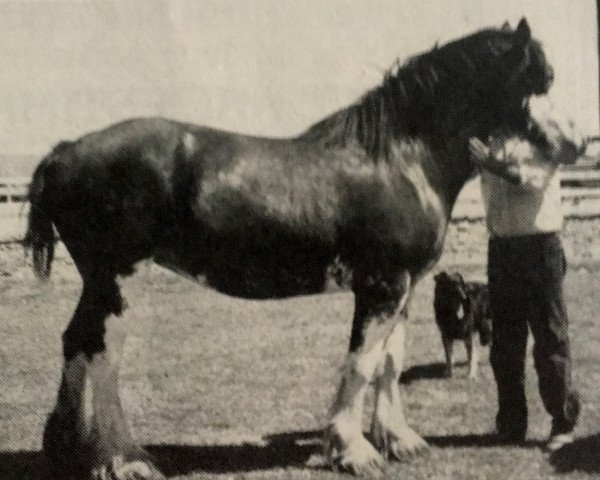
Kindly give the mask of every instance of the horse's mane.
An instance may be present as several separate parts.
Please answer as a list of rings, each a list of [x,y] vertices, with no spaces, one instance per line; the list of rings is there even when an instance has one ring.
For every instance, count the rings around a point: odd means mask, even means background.
[[[443,139],[456,135],[462,124],[469,121],[467,108],[479,98],[495,98],[489,92],[497,92],[499,98],[508,92],[514,99],[521,94],[521,100],[527,96],[512,84],[525,67],[516,68],[515,63],[507,62],[507,54],[514,44],[513,31],[504,29],[486,29],[439,47],[435,46],[427,52],[409,59],[402,65],[399,60],[386,72],[382,83],[362,96],[356,103],[336,112],[315,124],[304,133],[303,137],[329,145],[345,145],[357,139],[370,155],[376,158],[385,151],[391,140],[403,136],[412,137],[425,134]],[[537,42],[530,40],[538,47]]]

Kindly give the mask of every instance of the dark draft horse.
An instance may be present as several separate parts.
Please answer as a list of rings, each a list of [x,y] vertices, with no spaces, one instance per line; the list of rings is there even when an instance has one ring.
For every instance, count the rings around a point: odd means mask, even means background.
[[[35,170],[29,192],[30,208],[26,245],[33,251],[34,269],[43,277],[50,274],[56,229],[83,279],[83,288],[77,308],[62,338],[64,363],[57,403],[45,426],[43,448],[51,466],[61,478],[162,478],[160,474],[129,433],[118,393],[119,358],[123,341],[108,342],[107,318],[123,313],[125,303],[116,278],[133,273],[135,263],[148,257],[226,294],[246,298],[275,298],[324,292],[331,271],[343,265],[356,300],[348,354],[325,433],[328,458],[334,466],[359,474],[374,475],[381,471],[385,458],[410,456],[427,445],[408,425],[402,409],[398,380],[402,368],[407,302],[416,283],[439,258],[453,204],[465,181],[475,173],[468,157],[468,138],[484,138],[500,127],[521,134],[543,149],[557,148],[529,112],[528,97],[547,93],[554,75],[539,42],[533,39],[525,18],[516,26],[482,30],[427,52],[392,68],[381,83],[353,104],[325,118],[297,137],[282,139],[258,138],[160,118],[129,120],[57,145]],[[365,391],[372,381],[375,389],[375,406],[372,424],[373,446],[362,433],[361,420]]]

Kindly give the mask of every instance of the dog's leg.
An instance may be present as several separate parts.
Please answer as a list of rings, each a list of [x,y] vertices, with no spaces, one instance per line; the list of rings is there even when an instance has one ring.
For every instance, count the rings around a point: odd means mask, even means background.
[[[477,378],[478,370],[479,356],[479,352],[474,340],[475,336],[473,332],[468,335],[470,336],[465,340],[465,344],[469,365],[469,378],[473,379]]]
[[[452,363],[453,343],[454,343],[453,339],[446,337],[442,337],[442,339],[445,355],[446,361],[445,376],[448,378],[452,377],[452,369],[453,365]]]

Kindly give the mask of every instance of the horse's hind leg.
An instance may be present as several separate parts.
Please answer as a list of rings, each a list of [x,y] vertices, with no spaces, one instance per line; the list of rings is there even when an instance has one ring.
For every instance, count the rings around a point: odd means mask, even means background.
[[[406,301],[410,278],[407,272],[400,275],[395,275],[388,279],[372,276],[355,279],[354,291],[355,295],[355,309],[349,353],[344,368],[341,383],[330,413],[331,417],[329,426],[326,433],[326,452],[334,466],[361,475],[370,476],[381,476],[385,460],[364,437],[362,430],[363,403],[366,389],[376,373],[376,369],[381,365],[387,339],[398,324],[399,318],[398,312],[402,309]]]
[[[108,317],[122,313],[123,301],[114,275],[101,273],[84,277],[84,287],[75,313],[63,337],[64,362],[62,379],[55,408],[47,422],[44,434],[44,451],[57,478],[82,478],[89,475],[95,479],[111,478],[121,480],[162,478],[147,458],[147,454],[133,442],[124,417],[118,390],[119,365],[125,336],[113,328],[118,319]]]

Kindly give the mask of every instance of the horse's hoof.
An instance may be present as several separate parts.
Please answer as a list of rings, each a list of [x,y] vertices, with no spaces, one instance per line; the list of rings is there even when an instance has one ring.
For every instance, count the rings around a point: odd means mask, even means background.
[[[327,453],[333,470],[351,474],[368,479],[378,479],[384,477],[386,463],[384,459],[370,443],[365,438],[361,436],[345,442],[337,441],[338,448],[330,449]],[[338,447],[344,445],[341,449]]]
[[[344,452],[338,457],[333,460],[333,469],[340,472],[352,474],[365,479],[379,479],[384,477],[385,469],[385,462],[382,456],[374,450],[371,452]]]
[[[423,453],[429,449],[429,446],[415,431],[408,427],[403,430],[401,435],[391,434],[387,444],[388,451],[387,453],[393,458],[399,461],[406,460]]]
[[[149,461],[143,460],[139,460],[125,461],[122,456],[115,456],[109,465],[103,465],[92,470],[91,475],[91,480],[165,480],[165,478]]]

